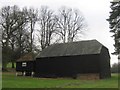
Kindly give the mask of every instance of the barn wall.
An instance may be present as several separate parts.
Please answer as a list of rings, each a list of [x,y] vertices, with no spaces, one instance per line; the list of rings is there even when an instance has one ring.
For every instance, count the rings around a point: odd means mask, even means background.
[[[22,63],[24,62],[16,62],[16,71],[21,72],[25,71],[28,72],[34,71],[34,67],[35,65],[34,61],[23,61],[27,63],[27,66],[26,67],[22,67]]]
[[[35,76],[73,76],[77,74],[84,73],[99,73],[99,63],[98,61],[99,55],[83,55],[79,56],[75,56],[59,57],[43,58],[37,58],[36,61]]]
[[[104,47],[103,46],[101,51],[100,58],[100,78],[106,78],[111,77],[110,63],[110,58],[108,49]]]

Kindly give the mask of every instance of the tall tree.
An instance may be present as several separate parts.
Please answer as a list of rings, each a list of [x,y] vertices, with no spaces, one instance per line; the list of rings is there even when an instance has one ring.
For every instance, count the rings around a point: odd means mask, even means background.
[[[4,62],[8,61],[8,58],[9,60],[11,56],[11,52],[15,49],[11,48],[10,47],[10,41],[14,42],[13,41],[12,39],[11,41],[11,39],[13,32],[15,32],[20,25],[17,25],[16,22],[18,21],[17,14],[16,14],[19,10],[20,9],[16,6],[12,6],[14,7],[6,6],[8,7],[4,7],[2,8],[0,14],[1,18],[0,22],[1,21],[0,23],[2,32],[2,44],[3,50],[2,48],[3,54],[4,55],[5,53],[5,58],[3,55],[3,65],[4,67]],[[13,47],[13,44],[12,45]]]
[[[29,35],[30,35],[26,28],[28,22],[28,18],[26,13],[25,12],[20,10],[19,7],[15,6],[9,7],[11,6],[5,6],[7,7],[3,7],[1,10],[0,16],[1,16],[0,28],[1,28],[3,34],[2,35],[2,45],[3,49],[2,49],[4,57],[3,55],[3,65],[7,62],[12,62],[12,66],[14,69],[14,63],[16,59],[15,58],[19,56],[19,57],[26,51],[29,46],[28,44],[29,40]],[[16,52],[20,54],[17,54],[17,56],[16,56]]]
[[[120,54],[120,1],[118,2],[113,2],[115,1],[111,2],[111,6],[110,7],[112,11],[110,13],[109,19],[107,19],[109,22],[111,31],[110,29],[110,31],[111,33],[112,31],[115,43],[114,45],[115,47],[115,52],[112,54]]]
[[[55,30],[55,26],[56,24],[54,16],[53,11],[48,8],[49,7],[43,6],[42,6],[40,11],[39,20],[39,27],[40,25],[38,32],[39,30],[40,35],[38,35],[39,40],[41,45],[41,49],[43,49],[50,45],[51,43],[52,36]]]
[[[80,13],[79,10],[74,10],[70,8],[62,7],[59,11],[59,13],[56,18],[57,20],[57,34],[59,34],[63,42],[63,43],[68,42],[72,42],[76,39],[75,38],[78,34],[78,33],[83,31],[85,27],[85,23],[84,18]]]
[[[33,49],[33,44],[34,38],[33,33],[35,30],[35,25],[38,19],[38,11],[33,8],[30,8],[28,11],[28,17],[30,29],[30,53]]]

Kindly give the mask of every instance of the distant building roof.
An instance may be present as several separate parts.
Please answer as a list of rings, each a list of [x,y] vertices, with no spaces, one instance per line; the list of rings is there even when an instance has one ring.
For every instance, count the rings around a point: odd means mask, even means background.
[[[29,53],[25,55],[17,60],[17,62],[24,61],[34,61],[34,54],[33,53]]]
[[[48,47],[41,52],[36,58],[46,57],[50,57],[65,56],[70,56],[79,55],[94,54],[99,54],[101,51],[101,49],[103,45],[96,40],[88,40],[86,41],[82,41],[76,42],[66,43],[54,44]]]

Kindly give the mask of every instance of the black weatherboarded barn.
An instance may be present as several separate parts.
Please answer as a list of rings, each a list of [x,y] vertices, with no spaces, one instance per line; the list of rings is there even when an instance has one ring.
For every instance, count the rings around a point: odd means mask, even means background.
[[[77,75],[88,74],[97,74],[100,79],[105,78],[111,77],[110,66],[110,58],[108,49],[96,40],[90,40],[86,41],[82,41],[69,43],[60,44],[56,44],[52,45],[45,49],[38,55],[36,59],[35,72],[35,76],[40,77],[54,77],[52,76],[59,77],[76,77]]]
[[[30,75],[34,74],[34,69],[35,63],[34,54],[31,52],[27,54],[20,58],[16,61],[16,72],[22,72],[23,75]]]

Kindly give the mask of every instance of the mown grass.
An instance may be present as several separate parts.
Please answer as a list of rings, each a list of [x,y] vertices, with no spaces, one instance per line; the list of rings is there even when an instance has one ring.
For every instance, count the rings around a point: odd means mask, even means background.
[[[5,88],[118,88],[118,75],[116,74],[112,74],[112,77],[108,79],[96,80],[82,80],[78,79],[62,78],[39,78],[27,77],[19,76],[15,76],[15,74],[11,73],[6,73],[4,72],[2,76],[2,87]]]

